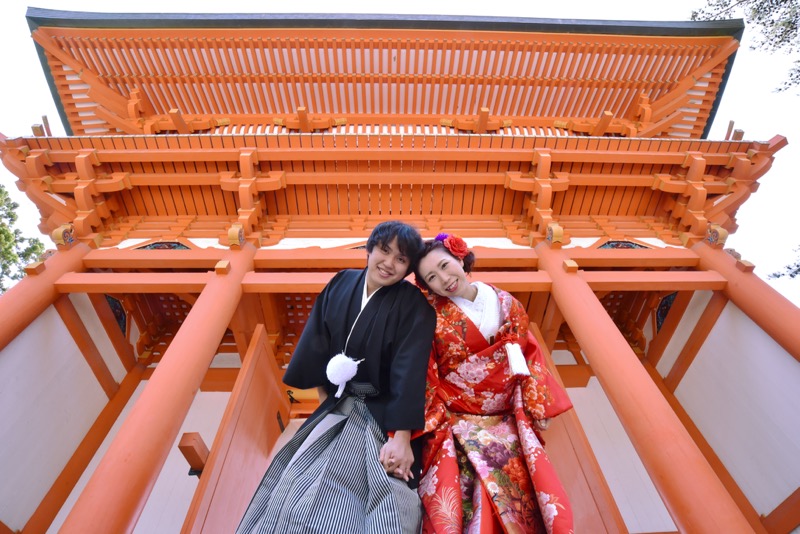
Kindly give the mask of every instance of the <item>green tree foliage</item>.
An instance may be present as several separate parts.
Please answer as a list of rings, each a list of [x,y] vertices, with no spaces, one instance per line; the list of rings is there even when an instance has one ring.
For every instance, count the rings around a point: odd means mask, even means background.
[[[792,54],[800,50],[800,34],[797,27],[800,22],[800,0],[707,0],[706,7],[692,12],[692,20],[716,20],[743,17],[755,33],[752,48],[766,51],[771,53]],[[776,90],[780,92],[795,87],[800,87],[800,60],[796,60],[789,70],[787,79]]]
[[[24,275],[24,266],[36,260],[44,251],[44,244],[38,238],[25,238],[19,229],[14,228],[17,218],[16,211],[18,204],[12,201],[5,187],[0,186],[0,293],[4,292],[15,281],[21,279]]]

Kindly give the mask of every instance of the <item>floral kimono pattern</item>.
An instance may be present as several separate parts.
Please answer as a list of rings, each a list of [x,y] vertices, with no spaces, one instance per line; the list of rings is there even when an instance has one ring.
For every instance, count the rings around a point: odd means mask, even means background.
[[[565,391],[548,371],[538,344],[528,330],[528,318],[521,304],[508,293],[494,288],[499,297],[503,323],[494,338],[488,342],[460,308],[446,297],[435,297],[433,301],[437,314],[434,351],[429,363],[426,397],[426,424],[424,432],[423,473],[419,490],[424,509],[423,532],[440,534],[461,533],[572,533],[572,511],[565,492],[544,449],[533,420],[554,417],[572,407]],[[509,366],[504,344],[514,342],[520,344],[531,376],[515,376]]]

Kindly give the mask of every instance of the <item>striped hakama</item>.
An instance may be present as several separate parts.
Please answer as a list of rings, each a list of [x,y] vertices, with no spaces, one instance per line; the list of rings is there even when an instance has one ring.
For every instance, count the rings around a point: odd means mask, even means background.
[[[383,433],[365,405],[363,397],[375,391],[369,384],[351,384],[347,384],[350,394],[341,399],[331,411],[311,424],[304,425],[290,441],[279,451],[270,465],[239,526],[236,533],[345,533],[349,534],[368,533],[419,533],[422,510],[417,493],[403,481],[387,475],[379,461],[379,451],[385,440]]]

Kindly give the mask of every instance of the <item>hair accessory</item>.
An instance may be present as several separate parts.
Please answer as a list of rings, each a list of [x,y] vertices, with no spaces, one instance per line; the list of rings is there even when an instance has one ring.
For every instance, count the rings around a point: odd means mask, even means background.
[[[435,239],[442,242],[449,252],[455,257],[459,259],[464,259],[469,253],[469,249],[465,241],[460,237],[454,234],[439,233]]]

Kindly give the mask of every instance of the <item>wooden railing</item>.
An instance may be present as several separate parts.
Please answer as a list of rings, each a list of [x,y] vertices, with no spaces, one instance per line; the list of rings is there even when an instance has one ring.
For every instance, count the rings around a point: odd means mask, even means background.
[[[214,533],[234,531],[267,467],[270,452],[283,430],[283,426],[289,420],[289,399],[279,381],[280,373],[263,325],[258,325],[254,333],[240,372],[202,474],[183,526],[182,533]]]

